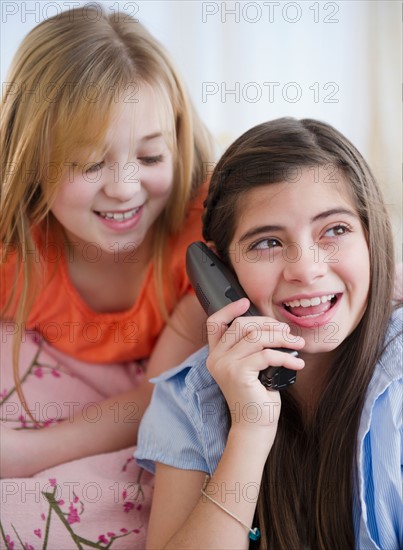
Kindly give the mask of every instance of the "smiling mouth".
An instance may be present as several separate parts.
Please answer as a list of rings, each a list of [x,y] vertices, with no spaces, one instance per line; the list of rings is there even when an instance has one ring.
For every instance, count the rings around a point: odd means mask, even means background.
[[[94,211],[97,215],[103,218],[109,220],[118,221],[124,221],[132,218],[139,212],[142,207],[141,206],[125,212],[116,212],[98,211]]]
[[[311,298],[312,299],[305,298],[288,302],[284,302],[283,305],[284,309],[291,314],[297,317],[316,317],[330,310],[336,303],[340,294],[330,294]]]

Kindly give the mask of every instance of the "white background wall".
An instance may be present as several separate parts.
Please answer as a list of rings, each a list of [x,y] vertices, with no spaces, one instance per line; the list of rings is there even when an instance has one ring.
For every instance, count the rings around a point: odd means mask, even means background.
[[[402,188],[401,181],[402,153],[401,140],[401,32],[402,8],[400,2],[388,0],[302,1],[211,1],[126,1],[98,1],[118,17],[134,14],[168,49],[188,86],[192,98],[200,114],[222,147],[253,125],[280,116],[313,117],[331,123],[348,136],[366,157],[384,188],[394,225],[397,258],[401,259],[402,226],[401,221]],[[6,83],[9,63],[19,43],[26,33],[43,19],[79,5],[92,4],[88,1],[23,1],[1,0],[1,80]]]

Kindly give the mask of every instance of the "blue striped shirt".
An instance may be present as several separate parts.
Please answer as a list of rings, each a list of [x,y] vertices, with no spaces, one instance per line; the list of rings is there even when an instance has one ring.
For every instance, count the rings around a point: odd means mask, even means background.
[[[386,339],[389,343],[377,364],[368,389],[359,427],[357,448],[358,484],[353,496],[353,515],[357,550],[397,550],[403,548],[403,514],[402,491],[403,453],[402,413],[403,399],[403,381],[402,308],[392,316]],[[193,355],[179,366],[166,372],[154,380],[156,385],[151,404],[147,410],[140,426],[138,445],[135,455],[138,464],[154,473],[156,462],[187,470],[199,470],[213,475],[224,450],[229,429],[224,396],[206,368],[207,346]],[[232,415],[248,414],[252,418],[254,411],[231,411]]]

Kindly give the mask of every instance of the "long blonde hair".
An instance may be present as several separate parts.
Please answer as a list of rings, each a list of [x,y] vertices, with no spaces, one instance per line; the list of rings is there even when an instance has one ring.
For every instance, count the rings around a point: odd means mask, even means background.
[[[13,355],[14,373],[17,381],[19,345],[24,324],[29,314],[37,287],[38,255],[32,254],[36,246],[32,233],[33,226],[47,228],[56,223],[49,210],[61,179],[69,168],[67,160],[87,145],[100,148],[110,123],[117,100],[134,101],[139,82],[149,84],[162,99],[172,132],[171,146],[174,160],[173,189],[165,209],[156,222],[154,248],[155,282],[163,316],[167,319],[167,310],[162,291],[162,274],[164,253],[167,237],[180,231],[184,222],[189,201],[195,196],[204,179],[203,164],[212,158],[211,138],[198,117],[189,99],[184,86],[165,50],[135,18],[106,13],[99,6],[90,5],[66,11],[41,23],[29,33],[20,46],[3,89],[0,130],[1,156],[1,213],[0,236],[3,264],[11,250],[17,253],[16,280],[1,318],[5,318],[13,310],[17,331]],[[23,398],[21,388],[17,385],[21,402]]]

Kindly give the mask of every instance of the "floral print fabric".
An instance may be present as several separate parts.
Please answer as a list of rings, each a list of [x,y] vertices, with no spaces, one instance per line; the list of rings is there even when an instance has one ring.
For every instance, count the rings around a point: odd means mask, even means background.
[[[153,476],[136,465],[133,457],[134,447],[116,452],[93,456],[62,464],[41,472],[30,478],[2,479],[0,499],[0,549],[51,550],[85,549],[90,548],[119,550],[144,548],[153,487]],[[30,410],[40,426],[34,424],[21,405],[13,380],[11,362],[12,351],[11,324],[3,323],[1,327],[1,348],[0,411],[2,425],[24,431],[35,429],[51,429],[55,423],[69,420],[79,409],[90,423],[100,420],[100,401],[123,392],[138,384],[143,375],[143,365],[138,362],[116,365],[97,365],[84,363],[67,357],[39,338],[36,333],[26,333],[21,346],[20,371],[22,387]],[[117,422],[139,422],[134,409],[118,407],[117,402],[113,412]],[[69,445],[69,441],[60,441],[60,445]]]

